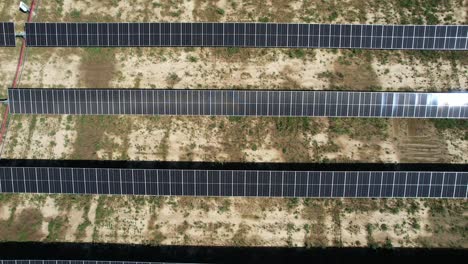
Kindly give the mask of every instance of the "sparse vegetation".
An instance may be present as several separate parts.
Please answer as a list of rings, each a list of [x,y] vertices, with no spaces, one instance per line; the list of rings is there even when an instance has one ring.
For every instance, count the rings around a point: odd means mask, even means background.
[[[331,117],[329,131],[338,135],[348,135],[353,138],[369,139],[374,137],[384,139],[389,135],[387,131],[389,122],[387,119],[377,118],[364,118],[360,119],[356,118],[332,118]]]
[[[232,241],[233,245],[238,246],[247,246],[249,245],[249,241],[247,236],[250,228],[246,225],[244,224],[240,224],[236,232],[234,234],[232,238]]]
[[[48,226],[48,234],[46,240],[49,241],[53,242],[63,240],[63,239],[62,235],[66,227],[67,219],[64,217],[59,216],[50,220]]]
[[[228,47],[227,49],[226,47],[227,54],[228,56],[232,56],[239,53],[240,51],[241,50],[237,47]]]
[[[426,201],[393,199],[387,200],[357,200],[285,199],[269,199],[215,198],[175,197],[169,198],[139,197],[98,197],[91,212],[76,194],[69,199],[64,199],[57,195],[43,196],[38,199],[33,195],[28,196],[24,209],[16,213],[15,203],[21,200],[15,195],[1,195],[0,200],[1,207],[7,205],[12,213],[8,220],[2,220],[0,230],[1,237],[19,241],[70,241],[70,233],[79,241],[92,238],[94,242],[107,241],[131,241],[135,243],[166,244],[181,240],[185,243],[218,243],[242,246],[269,245],[323,247],[332,245],[337,246],[358,246],[367,244],[370,248],[391,248],[395,246],[422,245],[429,246],[460,245],[466,235],[464,229],[466,222],[463,215],[464,207],[463,201],[449,200],[445,201],[431,200]],[[40,215],[42,208],[49,206],[51,198],[58,211],[55,215],[45,218]],[[67,217],[69,210],[78,210],[83,209],[82,219],[74,219]],[[413,209],[416,203],[429,210],[429,218]],[[275,229],[261,223],[266,219],[276,219]],[[267,234],[273,234],[279,229],[284,229],[284,234],[276,234],[274,240]],[[40,232],[40,226],[45,224],[49,227],[45,235]],[[399,208],[398,216],[391,213],[391,208]],[[373,214],[381,214],[380,220],[368,217]],[[15,237],[8,235],[17,230],[22,234]],[[432,240],[427,236],[428,232],[436,235]],[[141,232],[142,226],[147,226],[148,232]],[[29,223],[28,227],[18,225],[25,222]],[[418,236],[422,233],[427,234],[422,238]],[[34,216],[36,220],[24,217]],[[205,218],[209,214],[211,221]],[[226,236],[218,234],[230,234]]]
[[[18,215],[15,215],[15,211],[12,212],[10,218],[7,220],[0,220],[0,241],[37,241],[41,240],[43,235],[40,229],[43,218],[42,214],[39,209],[35,209],[31,208],[26,210],[21,211]]]
[[[190,62],[195,63],[198,61],[198,58],[194,56],[189,56],[188,59]]]
[[[289,51],[289,57],[292,58],[300,59],[304,57],[306,53],[305,52],[303,49],[292,49],[290,50]]]
[[[393,247],[391,240],[387,237],[386,237],[383,247],[387,249],[392,249]]]
[[[436,128],[440,130],[455,129],[464,130],[468,130],[468,120],[450,119],[432,119],[433,122]]]
[[[73,9],[70,13],[70,17],[73,19],[79,19],[81,16],[81,12],[79,10]]]
[[[83,48],[82,60],[80,68],[81,73],[82,77],[81,79],[83,87],[94,88],[106,88],[110,87],[110,80],[114,77],[115,71],[115,49],[111,48],[106,48],[93,47],[89,48]]]
[[[230,211],[231,201],[228,199],[223,199],[221,206],[220,206],[218,211],[221,213],[224,213]]]
[[[124,139],[119,145],[120,141],[117,142],[110,137],[115,131],[114,128],[118,127],[120,133],[124,133],[131,128],[131,122],[127,119],[122,119],[109,116],[80,116],[76,122],[78,134],[74,144],[72,157],[76,159],[98,159],[98,151],[106,153],[110,159],[115,159],[125,157],[126,151],[124,150],[120,152],[118,150],[119,147],[127,149],[128,145],[128,141]]]
[[[174,85],[181,81],[181,78],[175,73],[170,73],[166,79],[166,81],[169,87],[174,87]]]
[[[75,234],[75,237],[79,240],[84,237],[85,237],[86,233],[86,229],[92,224],[88,218],[87,216],[86,216],[83,221],[83,222],[78,225],[77,230]]]
[[[224,15],[225,14],[225,10],[221,8],[216,8],[216,12],[220,15]]]
[[[114,209],[112,208],[111,203],[112,199],[104,197],[105,196],[100,196],[98,200],[98,204],[96,210],[95,222],[97,226],[98,225],[102,223],[109,217],[114,213]]]
[[[166,238],[163,233],[158,230],[154,230],[150,239],[150,243],[154,245],[160,245]]]

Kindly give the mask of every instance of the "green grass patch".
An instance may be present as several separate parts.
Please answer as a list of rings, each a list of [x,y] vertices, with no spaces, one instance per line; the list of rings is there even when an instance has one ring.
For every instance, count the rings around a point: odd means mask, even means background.
[[[114,211],[111,202],[108,198],[101,196],[100,196],[98,200],[98,204],[96,208],[95,222],[96,226],[102,223],[109,217],[113,215]]]
[[[275,118],[275,126],[279,133],[290,133],[305,132],[310,131],[312,134],[316,134],[318,132],[319,128],[315,123],[313,123],[312,119],[307,117],[283,117],[279,118]]]
[[[431,119],[437,129],[442,130],[452,129],[467,130],[468,128],[468,120],[448,119]]]
[[[290,50],[289,50],[288,54],[290,58],[300,59],[304,58],[306,54],[304,50],[305,49],[292,49]]]
[[[77,230],[75,236],[78,239],[80,239],[84,237],[85,236],[87,227],[89,227],[91,224],[90,220],[86,217],[83,222],[78,225]]]
[[[81,11],[74,9],[70,12],[70,17],[73,19],[79,19],[81,16]]]
[[[225,10],[221,8],[216,8],[216,13],[218,13],[220,15],[224,15],[225,14]]]
[[[230,211],[231,202],[230,199],[226,199],[228,198],[224,199],[223,198],[223,202],[222,200],[221,206],[218,207],[218,211],[221,213],[224,213]]]
[[[389,122],[388,119],[378,118],[330,118],[330,123],[329,130],[333,133],[339,135],[348,135],[353,138],[364,139],[362,138],[369,139],[375,137],[385,139],[388,135],[387,131]]]
[[[48,225],[48,235],[46,239],[48,241],[57,241],[61,240],[68,221],[66,217],[62,217],[60,216],[51,220]]]
[[[55,203],[60,210],[64,210],[66,211],[70,210],[74,205],[76,209],[85,209],[90,207],[91,199],[92,201],[92,196],[90,195],[70,195],[66,194],[68,195],[58,195],[54,197]]]
[[[194,56],[188,56],[188,61],[194,63],[198,62],[198,58]]]
[[[229,57],[234,56],[234,55],[239,53],[240,52],[240,48],[236,47],[228,47],[226,50],[226,52]]]

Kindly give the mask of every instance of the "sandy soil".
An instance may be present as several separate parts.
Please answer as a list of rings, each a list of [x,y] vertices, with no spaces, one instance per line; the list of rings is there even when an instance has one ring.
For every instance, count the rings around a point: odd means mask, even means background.
[[[158,151],[159,147],[163,140],[165,135],[165,130],[156,128],[148,128],[147,123],[143,122],[139,123],[129,135],[129,139],[130,145],[128,151],[129,158],[133,160],[143,159],[144,160],[159,160],[164,158],[162,154],[158,155]]]
[[[369,213],[353,213],[345,214],[342,227],[342,238],[345,242],[344,246],[355,246],[358,240],[361,245],[367,241],[367,232],[365,226],[370,223],[377,229],[373,232],[373,236],[376,241],[383,243],[387,238],[391,240],[394,246],[405,247],[417,246],[416,242],[418,237],[428,237],[432,234],[423,229],[415,232],[407,222],[412,216],[405,212],[396,215],[388,212],[383,213],[376,211]],[[422,210],[418,216],[418,220],[422,222],[419,224],[424,227],[428,222],[427,210]],[[382,226],[384,224],[391,230],[382,230]],[[396,226],[400,228],[392,228]]]
[[[76,131],[73,130],[74,124],[68,121],[66,116],[44,118],[46,117],[36,117],[27,117],[20,121],[12,119],[10,124],[11,132],[7,134],[6,140],[7,144],[4,150],[4,155],[13,158],[29,158],[42,159],[47,158],[52,159],[56,159],[69,157],[73,150],[72,144],[76,138]]]
[[[240,58],[227,60],[213,52],[200,49],[189,51],[171,49],[146,49],[141,56],[127,50],[120,50],[116,52],[116,73],[111,76],[108,87],[121,88],[176,88],[180,89],[191,88],[221,88],[300,89],[321,90],[330,88],[328,75],[335,70],[333,65],[337,63],[340,51],[336,54],[326,51],[317,51],[303,60],[289,58],[283,51],[269,50],[271,54],[264,58],[259,54],[262,50],[253,50],[252,58],[245,60]],[[464,89],[468,84],[466,64],[456,63],[454,67],[451,62],[442,60],[432,63],[404,59],[400,61],[380,63],[375,58],[371,65],[365,65],[371,72],[375,72],[376,79],[367,81],[378,84],[382,90],[415,90],[419,91],[434,90],[444,91]],[[25,87],[85,87],[94,88],[92,84],[83,81],[83,77],[80,73],[80,57],[76,54],[70,54],[62,56],[63,51],[48,50],[46,56],[31,56],[25,67],[21,84]],[[340,74],[356,75],[358,79],[363,69],[353,68]],[[362,90],[367,87],[346,83],[343,84]],[[174,83],[170,76],[177,76],[178,80]],[[14,64],[9,69],[9,77],[13,70]],[[197,62],[192,62],[189,58],[196,58]],[[154,50],[159,50],[159,56]],[[259,60],[254,55],[260,55]]]
[[[99,149],[96,154],[97,154],[98,159],[107,160],[116,160],[121,158],[127,150],[122,151],[123,141],[120,135],[116,135],[114,130],[113,132],[108,133],[104,133],[104,137],[103,141],[105,141],[110,142],[111,146],[111,148],[107,149]],[[130,154],[133,149],[132,150],[132,145],[130,145],[128,150],[129,154]],[[137,144],[138,141],[132,141],[132,144]]]
[[[331,200],[246,199],[238,198],[221,199],[217,198],[161,197],[132,197],[126,196],[89,197],[85,203],[78,204],[69,199],[65,207],[58,207],[65,201],[63,196],[47,196],[23,195],[20,201],[6,199],[0,202],[0,219],[16,219],[12,212],[17,216],[23,211],[32,208],[39,208],[42,214],[42,223],[39,227],[42,233],[42,239],[50,238],[50,222],[58,217],[66,217],[56,236],[61,241],[74,241],[132,243],[151,243],[173,245],[181,244],[200,245],[287,246],[331,246],[335,245],[352,246],[364,246],[371,243],[384,245],[387,238],[391,240],[392,245],[408,247],[419,246],[423,238],[431,246],[444,246],[438,243],[434,233],[438,227],[432,206],[421,200],[405,201],[390,200],[381,202],[358,200],[349,201]],[[454,201],[446,206],[462,209],[456,214],[451,215],[448,224],[457,228],[466,224],[466,208],[463,210],[462,201]],[[77,237],[79,226],[86,220],[90,221],[83,236]],[[460,241],[462,234],[450,232],[455,237],[453,241]]]
[[[182,160],[203,161],[207,159],[225,160],[227,155],[223,152],[219,142],[221,139],[217,137],[218,132],[216,128],[211,130],[206,129],[205,123],[209,118],[203,118],[200,123],[193,120],[181,119],[175,120],[171,122],[169,132],[163,134],[168,136],[166,142],[168,147],[167,156],[166,156],[168,160]]]
[[[360,159],[359,154],[359,149],[363,144],[362,142],[357,140],[353,140],[347,136],[341,136],[335,139],[336,144],[341,147],[342,151],[338,153],[334,152],[335,153],[326,153],[325,155],[328,159],[332,160],[337,159],[349,159],[353,160]]]
[[[279,162],[283,161],[282,152],[274,146],[271,140],[271,134],[267,134],[264,138],[264,143],[262,141],[260,146],[255,145],[255,148],[248,149],[244,149],[243,151],[245,155],[246,161],[251,162],[256,162],[254,161],[263,162]]]
[[[161,117],[156,119],[141,117],[123,117],[122,122],[130,126],[130,130],[120,130],[119,126],[105,128],[102,138],[86,149],[81,149],[78,135],[84,132],[75,128],[79,117],[36,117],[17,116],[11,120],[3,157],[10,158],[76,159],[76,148],[80,147],[80,153],[96,154],[99,159],[119,159],[126,157],[131,160],[201,161],[221,161],[228,162],[249,161],[274,162],[297,161],[319,161],[323,159],[341,161],[378,162],[450,162],[457,163],[464,162],[468,151],[464,131],[448,131],[441,133],[436,130],[432,122],[424,121],[416,134],[410,134],[408,124],[414,120],[393,120],[385,131],[377,133],[375,138],[367,139],[367,130],[358,130],[356,135],[334,135],[326,125],[313,133],[305,131],[298,135],[293,134],[287,135],[277,132],[273,119],[245,119],[240,124],[232,123],[226,118]],[[393,123],[400,124],[395,127]]]
[[[79,69],[80,63],[80,57],[74,54],[69,54],[64,50],[58,49],[57,51],[51,54],[51,56],[45,56],[42,54],[34,54],[34,51],[30,54],[23,71],[23,77],[21,81],[21,86],[28,87],[40,87],[44,85],[48,87],[74,87],[78,86],[80,78],[80,73]]]
[[[6,87],[10,87],[12,84],[13,78],[16,70],[17,64],[17,60],[16,53],[14,48],[9,49],[11,48],[6,49],[2,48],[1,50],[0,48],[0,56],[2,59],[2,67],[0,67],[0,79],[1,91],[2,97],[6,97]]]
[[[372,66],[378,74],[379,81],[384,89],[394,90],[401,89],[403,90],[408,89],[421,91],[427,89],[426,87],[431,87],[431,90],[438,90],[438,91],[467,89],[468,85],[468,79],[466,73],[466,65],[457,64],[455,67],[447,61],[440,60],[436,62],[426,63],[418,60],[413,64],[402,64],[397,62],[388,64],[383,64],[377,61],[372,62]],[[460,74],[453,75],[454,71],[460,72]]]
[[[450,153],[451,159],[452,157],[451,162],[456,163],[468,163],[468,156],[466,155],[468,148],[468,140],[466,139],[466,135],[463,134],[463,132],[459,133],[452,131],[447,131],[443,133],[443,137],[447,145],[448,151]]]

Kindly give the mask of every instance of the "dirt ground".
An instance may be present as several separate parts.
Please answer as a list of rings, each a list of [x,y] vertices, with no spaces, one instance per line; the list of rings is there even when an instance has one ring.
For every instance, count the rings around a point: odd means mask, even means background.
[[[456,128],[442,131],[437,130],[432,121],[416,120],[357,119],[271,118],[235,118],[189,117],[133,117],[127,116],[117,117],[41,116],[12,116],[3,153],[3,158],[66,159],[150,160],[175,161],[257,162],[380,162],[393,163],[400,162],[413,163],[417,162],[434,163],[461,163],[466,162],[468,150],[464,131]],[[423,132],[414,132],[415,125]]]
[[[19,240],[103,242],[185,245],[262,246],[342,246],[349,247],[360,246],[385,247],[468,247],[465,228],[468,223],[466,202],[455,200],[363,200],[343,199],[329,200],[307,199],[269,199],[161,197],[40,195],[0,195],[0,237],[4,240]],[[35,214],[36,222],[27,227],[23,227],[24,221],[31,221],[26,215]]]
[[[467,247],[466,236],[467,209],[465,201],[388,200],[230,199],[145,197],[2,195],[0,201],[0,239],[9,240],[84,241],[131,243],[263,246],[396,246]],[[468,127],[466,121],[448,123],[430,120],[347,119],[325,118],[242,118],[209,117],[146,117],[13,116],[1,158],[76,159],[255,162],[433,162],[468,163]],[[155,48],[119,48],[111,49],[89,48],[29,48],[19,87],[74,88],[162,88],[265,89],[434,91],[465,90],[468,86],[468,56],[466,52],[432,52],[295,49]],[[356,0],[304,1],[234,1],[230,0],[216,1],[132,1],[80,1],[63,0],[59,1],[40,1],[35,21],[251,21],[325,23],[362,23],[467,24],[467,0],[430,1],[370,1]],[[19,47],[0,49],[0,94],[4,97],[13,77],[19,52]],[[0,2],[0,20],[18,22],[17,31],[23,31],[22,24],[26,17],[17,11],[17,3],[12,0]],[[25,221],[32,216],[38,220],[27,224],[30,228],[23,228]]]

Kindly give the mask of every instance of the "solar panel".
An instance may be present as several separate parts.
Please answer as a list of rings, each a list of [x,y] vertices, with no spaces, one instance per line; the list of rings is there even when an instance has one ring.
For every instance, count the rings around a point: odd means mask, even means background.
[[[406,49],[429,50],[467,50],[468,25],[368,25],[346,24],[287,24],[265,23],[26,23],[27,45],[39,47],[112,47],[167,46],[176,47],[180,46],[189,47],[199,46],[208,47],[259,47],[302,48],[346,48],[369,49]]]
[[[328,91],[289,91],[215,90],[169,90],[147,89],[8,89],[10,111],[14,114],[65,114],[88,115],[174,115],[247,116],[298,116],[321,117],[372,117],[395,118],[468,118],[468,93],[416,93],[382,92]]]
[[[8,22],[0,22],[0,47],[14,47],[16,43],[16,41],[14,23]]]
[[[341,197],[352,198],[356,197],[367,198],[397,197],[404,198],[467,198],[468,172],[412,171],[293,171],[271,170],[205,170],[183,169],[141,169],[95,168],[45,167],[0,167],[0,193],[48,193],[71,194],[105,194],[128,195],[185,196],[234,196],[257,197],[305,197],[336,198]]]

